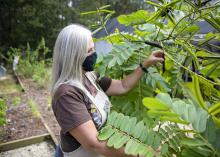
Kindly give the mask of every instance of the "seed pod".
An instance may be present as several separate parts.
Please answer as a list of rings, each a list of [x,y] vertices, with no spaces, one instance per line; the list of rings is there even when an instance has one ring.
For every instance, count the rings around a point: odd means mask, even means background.
[[[164,73],[166,69],[165,68],[165,54],[163,52],[163,56],[162,56],[164,60],[162,64],[162,73]]]

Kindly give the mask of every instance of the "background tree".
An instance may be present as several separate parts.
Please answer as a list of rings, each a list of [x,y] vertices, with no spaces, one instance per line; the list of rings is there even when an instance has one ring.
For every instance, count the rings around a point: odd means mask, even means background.
[[[147,4],[142,0],[135,1],[133,0],[98,0],[94,1],[86,0],[43,0],[39,1],[35,0],[12,0],[8,1],[4,0],[0,0],[0,15],[1,13],[0,22],[0,52],[4,54],[7,52],[10,47],[24,48],[28,42],[32,47],[36,47],[40,41],[43,36],[47,46],[52,50],[57,35],[61,28],[71,23],[80,23],[92,29],[96,29],[96,25],[99,21],[97,15],[82,16],[80,13],[82,12],[94,10],[104,5],[111,5],[110,10],[117,10],[114,16],[118,16],[119,14],[132,12],[140,8],[147,7]],[[52,53],[50,51],[49,55],[50,57]]]

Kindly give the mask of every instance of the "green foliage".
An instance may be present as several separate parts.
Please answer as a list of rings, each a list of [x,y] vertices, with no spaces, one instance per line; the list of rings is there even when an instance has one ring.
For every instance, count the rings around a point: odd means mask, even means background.
[[[138,122],[136,118],[123,115],[123,114],[115,112],[112,112],[109,116],[109,117],[106,124],[99,133],[98,138],[100,140],[107,140],[107,146],[112,147],[116,149],[118,149],[124,146],[125,148],[125,153],[127,154],[136,155],[153,156],[157,156],[157,157],[168,154],[170,149],[171,152],[173,150],[178,152],[180,146],[178,140],[182,138],[182,136],[177,135],[175,130],[171,130],[176,127],[174,126],[166,126],[165,128],[161,129],[160,127],[159,132],[154,131],[146,126],[142,120]],[[173,133],[170,137],[168,132]]]
[[[0,27],[1,35],[0,41],[3,46],[2,48],[4,55],[9,47],[16,47],[21,48],[25,47],[27,40],[31,45],[36,46],[43,36],[46,38],[47,44],[51,49],[54,45],[54,41],[56,38],[58,33],[63,26],[74,21],[75,22],[82,22],[80,17],[78,19],[79,13],[78,7],[67,7],[70,2],[69,0],[48,0],[34,1],[22,0],[20,1],[3,1],[0,5],[2,12],[0,19],[0,23],[1,23]]]
[[[49,109],[51,109],[52,102],[52,98],[50,96],[47,98],[48,108]]]
[[[165,55],[165,71],[162,71],[162,66],[148,68],[148,73],[143,76],[136,88],[135,88],[126,95],[119,97],[111,97],[111,101],[113,105],[112,109],[120,113],[115,121],[110,126],[108,121],[102,133],[109,135],[102,140],[107,140],[110,146],[117,149],[121,146],[125,146],[126,153],[136,155],[139,145],[130,136],[134,136],[132,132],[124,133],[124,130],[119,126],[124,126],[124,120],[128,125],[136,127],[137,123],[130,125],[130,116],[134,117],[140,122],[148,126],[146,133],[151,132],[155,127],[159,127],[158,132],[165,137],[181,134],[179,138],[167,138],[167,146],[165,145],[160,152],[166,151],[165,155],[160,153],[161,156],[175,156],[214,157],[219,157],[220,155],[218,138],[219,134],[220,120],[219,106],[220,96],[219,87],[220,85],[219,68],[220,55],[211,49],[205,49],[205,45],[220,50],[219,46],[211,44],[211,40],[220,42],[219,33],[209,33],[201,39],[196,38],[196,34],[199,32],[200,28],[197,24],[198,21],[205,20],[219,32],[219,2],[207,3],[203,6],[201,1],[178,0],[172,1],[161,0],[156,3],[147,0],[147,3],[155,7],[157,12],[152,12],[143,10],[139,10],[130,14],[122,15],[118,16],[118,21],[122,24],[133,27],[134,34],[121,32],[117,29],[106,37],[99,40],[105,40],[113,45],[112,51],[108,54],[104,56],[99,56],[99,61],[96,69],[103,75],[108,75],[119,80],[123,78],[137,67],[139,63],[143,62],[155,48],[144,44],[144,41],[157,41],[163,48]],[[172,123],[176,128],[166,129],[163,133],[164,125]],[[153,147],[154,140],[152,138],[145,148]],[[149,155],[159,155],[152,151]],[[123,136],[127,135],[132,141]],[[132,52],[129,47],[135,48]],[[137,144],[136,148],[133,144]],[[141,136],[141,131],[138,136]]]
[[[204,132],[206,128],[206,125],[208,117],[208,113],[202,109],[198,108],[198,109],[192,104],[189,103],[191,102],[186,102],[182,100],[177,100],[179,99],[172,100],[168,94],[163,93],[159,93],[156,97],[157,98],[144,98],[143,100],[143,104],[149,109],[148,114],[152,116],[153,117],[159,117],[163,121],[169,121],[173,122],[186,124],[190,123],[196,131],[200,132]]]
[[[3,99],[0,98],[0,126],[3,126],[1,125],[6,124],[6,112],[7,108],[6,103]]]
[[[5,56],[10,47],[24,48],[27,41],[33,46],[35,47],[43,36],[46,40],[46,45],[51,49],[53,48],[55,39],[60,30],[65,26],[72,23],[79,23],[84,25],[88,27],[93,30],[97,29],[99,26],[103,26],[102,20],[100,20],[100,16],[95,15],[93,10],[101,10],[101,15],[109,19],[106,15],[109,11],[107,10],[115,10],[114,17],[125,13],[129,13],[138,9],[147,9],[152,7],[148,5],[143,1],[125,0],[116,0],[112,1],[106,0],[98,0],[91,2],[91,0],[45,0],[37,1],[21,0],[16,1],[1,1],[0,6],[1,10],[0,25],[1,38],[0,39],[1,46],[0,47],[0,52]],[[80,14],[86,12],[94,13],[87,15]],[[50,52],[49,56],[52,56],[52,53]]]
[[[122,24],[126,25],[126,26],[139,24],[139,23],[144,21],[148,19],[149,15],[148,15],[149,13],[145,10],[138,10],[138,11],[128,15],[122,15],[118,17],[118,21]]]
[[[35,100],[29,99],[28,102],[28,106],[29,106],[33,116],[37,118],[41,117],[40,116],[40,113],[37,106],[39,105],[34,101]]]
[[[17,71],[19,75],[25,78],[32,78],[37,84],[39,88],[47,88],[48,83],[50,80],[50,69],[51,63],[50,59],[46,59],[47,53],[48,55],[49,50],[45,45],[45,41],[43,37],[41,41],[35,50],[31,50],[30,46],[28,43],[25,51],[23,51],[20,49],[10,48],[12,49],[8,52],[8,56],[10,56],[8,61],[12,64],[13,63],[13,59],[17,56],[19,57],[19,63],[18,63],[16,71]]]
[[[20,105],[21,101],[21,98],[17,96],[12,99],[12,103],[15,107],[16,106]]]
[[[34,73],[32,77],[33,79],[37,84],[39,88],[48,88],[48,82],[50,82],[51,73],[51,69],[46,66],[48,65],[45,65],[45,62],[39,62],[35,69],[34,68]]]

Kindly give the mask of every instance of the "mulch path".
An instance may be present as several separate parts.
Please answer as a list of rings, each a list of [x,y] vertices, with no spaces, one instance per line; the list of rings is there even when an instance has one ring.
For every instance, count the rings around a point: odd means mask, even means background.
[[[21,93],[17,93],[1,96],[6,100],[7,104],[7,108],[8,108],[6,115],[7,120],[7,124],[3,126],[0,127],[0,143],[15,140],[42,134],[47,133],[47,129],[45,128],[43,123],[40,117],[36,117],[31,111],[30,107],[28,105],[28,101],[31,99],[35,101],[37,105],[38,110],[39,110],[44,122],[49,126],[50,130],[55,134],[58,141],[59,141],[59,134],[60,128],[54,116],[52,109],[50,105],[48,105],[50,95],[47,89],[38,89],[37,86],[32,80],[28,79],[22,79],[23,84],[25,88],[25,92]],[[20,97],[21,99],[21,103],[17,105],[13,105],[12,100],[16,97]]]
[[[30,79],[29,79],[22,80],[22,81],[25,87],[26,93],[39,105],[38,108],[45,122],[49,127],[50,129],[55,135],[58,141],[59,141],[60,128],[59,125],[56,120],[52,110],[51,103],[50,105],[51,101],[49,90],[45,89],[39,89],[35,83]]]

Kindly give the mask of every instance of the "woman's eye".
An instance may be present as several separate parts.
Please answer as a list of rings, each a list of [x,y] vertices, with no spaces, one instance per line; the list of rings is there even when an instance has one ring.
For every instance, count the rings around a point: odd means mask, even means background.
[[[93,50],[94,49],[89,49],[88,53],[91,53]]]

